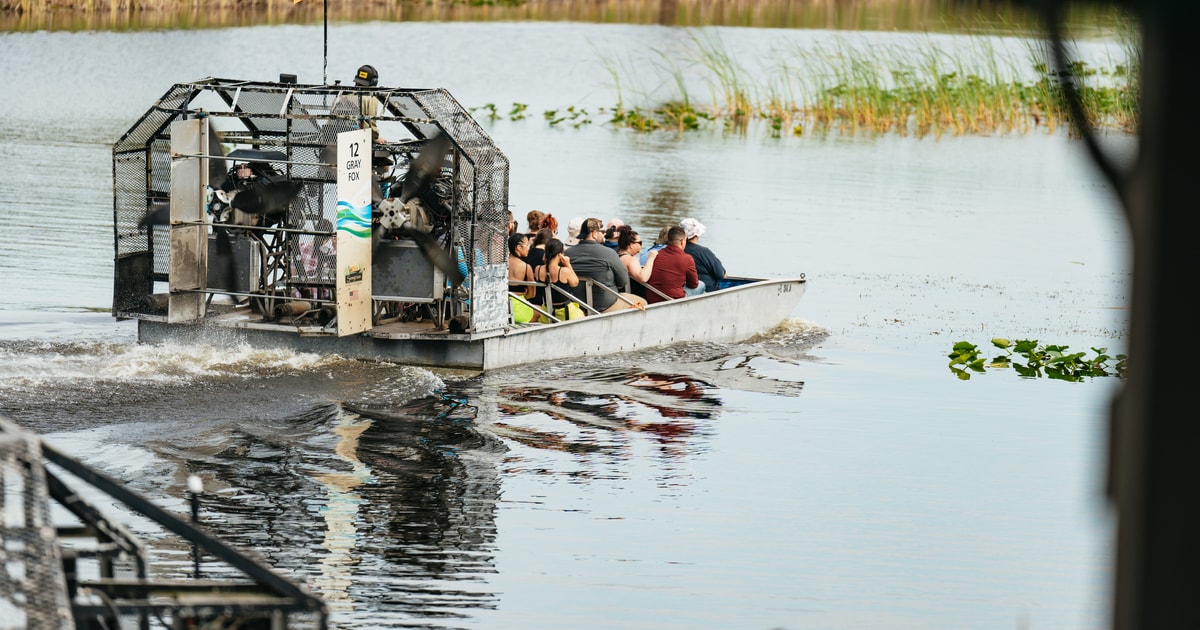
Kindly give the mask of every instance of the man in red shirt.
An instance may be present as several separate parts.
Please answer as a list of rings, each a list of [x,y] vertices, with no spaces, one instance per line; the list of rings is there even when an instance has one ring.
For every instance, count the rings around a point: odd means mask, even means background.
[[[653,268],[648,284],[673,299],[685,298],[685,286],[689,289],[697,289],[700,285],[694,259],[683,250],[687,234],[683,228],[676,226],[669,228],[667,236],[668,246],[652,254]],[[647,291],[647,304],[665,301],[662,297],[652,291]]]

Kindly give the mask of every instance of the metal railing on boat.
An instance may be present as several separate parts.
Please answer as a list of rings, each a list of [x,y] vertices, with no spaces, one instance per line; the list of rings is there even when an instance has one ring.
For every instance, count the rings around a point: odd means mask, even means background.
[[[580,278],[580,282],[586,285],[585,290],[586,300],[581,299],[553,283],[533,281],[509,280],[510,286],[531,286],[544,289],[545,303],[539,306],[524,296],[510,292],[510,297],[527,306],[553,323],[557,323],[563,320],[553,315],[554,310],[551,296],[552,292],[556,293],[579,305],[581,309],[593,315],[601,313],[591,305],[593,288],[598,287],[632,307],[637,308],[637,304],[620,293],[601,283],[589,277]],[[665,302],[674,299],[653,286],[631,278],[631,282],[635,282],[639,285],[661,297]],[[510,319],[515,322],[515,318],[510,308]]]

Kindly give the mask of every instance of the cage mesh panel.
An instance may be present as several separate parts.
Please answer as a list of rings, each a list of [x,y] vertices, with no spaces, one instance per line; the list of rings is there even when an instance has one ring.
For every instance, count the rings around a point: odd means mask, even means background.
[[[41,446],[35,435],[16,429],[11,423],[3,422],[0,426],[0,545],[0,622],[6,628],[50,629],[74,627],[55,529],[50,519],[48,494],[45,470],[41,462]]]
[[[336,170],[328,166],[321,166],[335,160],[337,134],[357,128],[357,124],[347,120],[326,120],[320,127],[312,120],[295,120],[286,128],[289,164],[286,171],[291,179],[305,182],[303,190],[293,203],[290,212],[290,224],[298,228],[323,233],[319,235],[304,234],[293,237],[290,243],[289,259],[293,261],[290,281],[294,283],[327,285],[332,286],[336,284],[334,272],[336,265],[334,228],[337,209]],[[330,115],[332,98],[328,94],[295,93],[287,105],[293,115]],[[311,292],[301,297],[332,297],[320,292]]]
[[[252,115],[255,129],[260,132],[282,134],[286,132],[286,119],[280,118],[286,94],[272,93],[262,93],[243,90],[240,95],[237,105],[238,109]]]
[[[170,189],[170,175],[171,167],[169,126],[161,136],[152,142],[150,152],[149,188],[147,196],[151,199],[169,201]],[[153,270],[155,274],[167,274],[169,270],[169,250],[168,225],[155,226],[152,238]]]
[[[156,103],[156,107],[148,111],[114,146],[114,152],[121,152],[143,148],[149,143],[151,139],[169,126],[169,122],[176,118],[179,110],[184,108],[188,95],[192,92],[192,88],[184,83],[174,86]]]
[[[146,151],[143,149],[136,152],[114,155],[114,219],[116,223],[116,240],[115,249],[118,256],[148,252],[148,233],[139,229],[138,225],[147,210],[147,189],[145,185],[146,163]]]
[[[494,172],[499,162],[507,167],[507,162],[483,130],[457,101],[445,90],[434,90],[413,95],[414,99],[444,130],[454,141],[469,164],[459,163],[458,180],[455,185],[453,240],[457,244],[470,244],[471,255],[467,256],[470,274],[471,327],[480,332],[501,328],[508,323],[507,292],[497,284],[497,269],[502,266],[506,270],[500,284],[507,277],[507,177],[503,177],[504,186],[496,188]]]
[[[336,234],[331,232],[325,235],[309,234],[301,234],[294,238],[297,254],[292,259],[290,282],[294,283],[328,285],[332,286],[336,284],[334,247],[336,242]],[[319,295],[302,295],[300,297],[322,297]]]

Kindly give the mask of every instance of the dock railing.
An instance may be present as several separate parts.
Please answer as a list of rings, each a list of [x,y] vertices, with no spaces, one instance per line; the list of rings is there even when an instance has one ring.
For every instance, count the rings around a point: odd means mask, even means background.
[[[324,602],[305,587],[286,578],[261,561],[158,506],[107,475],[62,452],[7,419],[0,418],[0,544],[8,557],[0,566],[0,618],[6,628],[138,627],[204,627],[219,621],[280,630],[284,628],[327,628],[328,611]],[[128,529],[93,506],[83,495],[100,491],[194,546],[196,563],[195,579],[156,578],[145,547]],[[199,580],[200,555],[221,561],[243,576],[236,580]],[[51,519],[51,501],[73,516],[74,522],[57,523]]]

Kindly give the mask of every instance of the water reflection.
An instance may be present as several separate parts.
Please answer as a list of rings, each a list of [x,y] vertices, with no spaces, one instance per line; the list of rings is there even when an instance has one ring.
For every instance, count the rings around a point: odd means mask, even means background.
[[[376,481],[369,467],[357,457],[360,435],[371,426],[371,422],[356,415],[342,413],[331,431],[340,439],[334,449],[334,454],[351,466],[348,472],[328,472],[315,475],[314,479],[327,487],[326,505],[320,510],[325,522],[325,535],[322,546],[327,553],[321,560],[320,575],[314,579],[315,589],[322,594],[331,611],[354,610],[353,599],[349,592],[359,557],[355,550],[359,542],[357,523],[363,499],[357,488]]]
[[[638,150],[632,158],[645,163],[632,170],[638,174],[623,193],[621,207],[638,208],[638,214],[624,218],[645,230],[642,236],[652,240],[656,238],[661,227],[677,224],[680,219],[693,213],[693,208],[700,206],[697,191],[703,190],[695,180],[705,172],[698,169],[681,154],[679,144],[680,138],[663,134],[658,136],[650,137],[638,143]]]
[[[628,392],[566,390],[544,387],[516,387],[501,389],[499,393],[501,418],[493,427],[500,435],[531,447],[580,453],[595,452],[617,455],[627,449],[624,441],[604,433],[627,431],[644,433],[652,437],[665,458],[687,455],[689,442],[703,433],[702,425],[698,421],[713,419],[719,412],[722,400],[709,392],[712,385],[684,376],[649,372],[629,371],[612,374],[601,381],[630,388]],[[530,415],[540,415],[554,422],[544,427],[528,423]],[[554,426],[558,422],[568,423],[577,429],[573,437]]]
[[[308,580],[329,605],[335,619],[347,623],[391,613],[415,620],[466,616],[471,609],[494,607],[495,595],[486,587],[486,576],[495,572],[492,561],[499,482],[496,461],[503,448],[498,440],[471,427],[472,409],[432,396],[399,405],[326,404],[290,418],[257,421],[252,426],[216,427],[195,437],[182,436],[149,444],[161,458],[179,462],[180,468],[202,476],[209,491],[203,504],[202,521],[236,545],[257,550],[274,566]],[[221,568],[206,563],[204,575],[218,574]]]
[[[782,396],[798,396],[804,385],[793,362],[776,355],[801,355],[826,336],[803,324],[793,324],[779,334],[768,334],[745,345],[686,343],[642,351],[634,355],[598,357],[548,366],[533,365],[484,375],[473,384],[448,384],[480,399],[479,426],[526,449],[507,455],[507,471],[545,465],[538,452],[560,452],[591,462],[589,469],[570,473],[581,476],[624,476],[622,463],[650,446],[656,458],[667,464],[705,451],[725,405],[724,391],[759,392]],[[764,352],[763,344],[774,344],[775,355]]]
[[[504,448],[498,439],[473,427],[474,408],[460,398],[445,395],[428,397],[400,406],[368,408],[346,404],[346,408],[372,422],[358,438],[358,459],[370,469],[374,481],[358,489],[363,501],[358,524],[363,539],[358,548],[372,559],[355,578],[354,600],[367,603],[376,611],[434,618],[466,616],[469,609],[494,607],[495,595],[487,588],[486,576],[494,572],[495,510],[500,492],[497,463]]]

